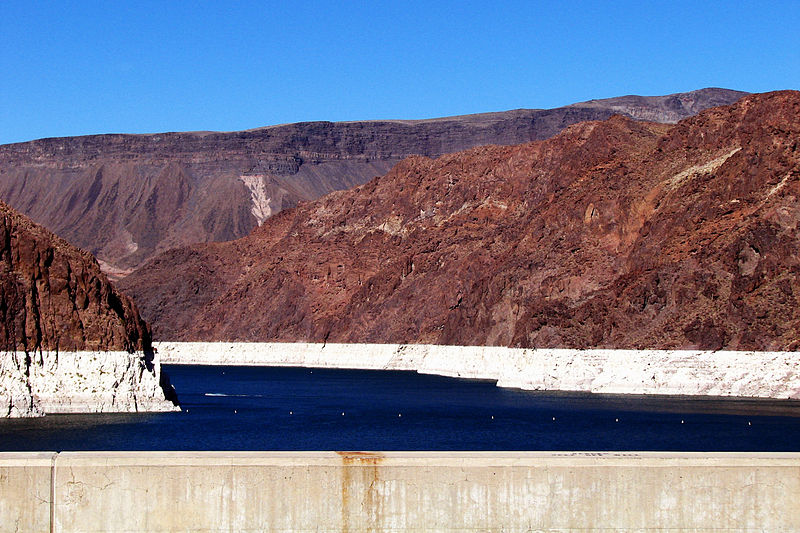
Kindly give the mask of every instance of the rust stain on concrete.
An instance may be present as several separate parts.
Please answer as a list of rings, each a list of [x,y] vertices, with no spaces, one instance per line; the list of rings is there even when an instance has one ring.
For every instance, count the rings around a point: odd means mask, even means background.
[[[341,451],[336,452],[342,459],[345,465],[360,464],[377,464],[385,458],[385,454],[378,452],[352,451]]]
[[[360,530],[373,531],[377,529],[382,517],[382,508],[380,496],[376,493],[379,480],[379,466],[385,458],[384,454],[377,452],[349,451],[335,452],[341,457],[343,466],[341,490],[342,531],[346,532]],[[351,509],[351,503],[357,504],[361,502],[357,509]]]

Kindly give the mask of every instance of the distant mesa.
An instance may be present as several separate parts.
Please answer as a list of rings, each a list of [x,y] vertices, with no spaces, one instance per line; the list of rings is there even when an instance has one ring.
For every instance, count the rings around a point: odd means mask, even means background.
[[[246,236],[267,218],[302,201],[311,201],[333,191],[353,188],[387,172],[400,160],[411,155],[435,157],[485,144],[509,145],[549,138],[571,124],[588,120],[604,120],[614,114],[660,122],[674,122],[710,107],[733,103],[746,93],[722,89],[703,90],[658,97],[629,96],[586,102],[549,110],[520,110],[424,120],[399,120],[348,122],[314,122],[282,125],[230,133],[209,132],[163,133],[151,135],[100,135],[46,139],[0,146],[0,199],[72,243],[95,254],[106,273],[114,279],[122,278],[157,254],[173,248],[201,242],[225,241]]]
[[[189,245],[160,254],[120,283],[136,301],[160,341],[281,341],[402,343],[589,348],[743,350],[800,350],[800,92],[787,91],[746,96],[732,105],[712,108],[672,125],[638,121],[622,116],[573,124],[551,139],[512,146],[482,146],[438,157],[410,156],[386,174],[348,191],[339,191],[272,216],[246,237],[232,242]],[[659,101],[670,109],[686,101],[683,95]],[[739,96],[717,90],[695,94]],[[581,115],[586,107],[568,108]]]

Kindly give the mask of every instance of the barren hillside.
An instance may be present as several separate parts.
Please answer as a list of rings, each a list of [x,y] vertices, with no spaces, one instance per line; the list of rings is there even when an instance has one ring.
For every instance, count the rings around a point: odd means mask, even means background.
[[[247,237],[236,241],[180,248],[159,256],[123,281],[160,340],[243,340],[399,342],[554,347],[800,349],[800,92],[786,91],[745,97],[734,105],[707,110],[674,126],[636,121],[620,116],[573,125],[552,139],[513,146],[485,146],[432,159],[418,156],[400,162],[387,174],[349,191],[337,192],[272,217]]]
[[[161,251],[192,243],[229,240],[245,236],[268,217],[299,202],[313,200],[332,191],[351,188],[387,172],[396,162],[410,155],[436,156],[484,144],[513,144],[550,137],[572,123],[607,118],[614,113],[670,123],[712,106],[732,103],[745,93],[720,89],[703,90],[660,97],[624,97],[593,101],[550,110],[523,110],[414,121],[315,122],[283,125],[230,133],[210,132],[166,133],[147,135],[101,135],[46,139],[0,146],[0,199],[66,239],[96,255],[107,274],[120,277]]]

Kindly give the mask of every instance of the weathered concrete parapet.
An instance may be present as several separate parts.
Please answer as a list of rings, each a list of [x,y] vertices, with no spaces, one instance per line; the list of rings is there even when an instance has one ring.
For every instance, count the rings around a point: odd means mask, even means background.
[[[50,532],[52,504],[53,499],[51,491],[56,453],[52,452],[2,452],[0,456],[0,532]]]
[[[482,530],[515,531],[632,530],[800,531],[800,453],[732,453],[430,452],[138,452],[74,453],[57,454],[0,454],[0,531],[52,531],[66,531],[107,532],[224,531],[449,531]]]

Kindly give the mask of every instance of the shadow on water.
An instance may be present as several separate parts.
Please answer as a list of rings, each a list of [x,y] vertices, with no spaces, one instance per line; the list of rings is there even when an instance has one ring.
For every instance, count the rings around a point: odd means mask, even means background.
[[[742,398],[664,395],[630,395],[565,392],[521,391],[533,397],[541,397],[541,401],[572,405],[578,408],[591,408],[615,411],[623,410],[637,412],[670,413],[715,414],[750,416],[754,415],[795,417],[800,418],[800,400],[780,400],[761,398]]]

